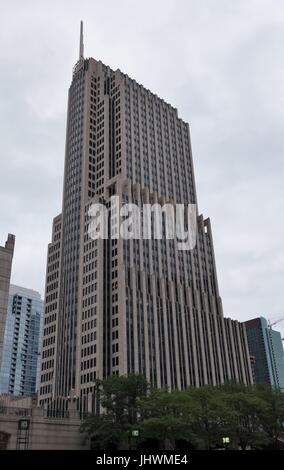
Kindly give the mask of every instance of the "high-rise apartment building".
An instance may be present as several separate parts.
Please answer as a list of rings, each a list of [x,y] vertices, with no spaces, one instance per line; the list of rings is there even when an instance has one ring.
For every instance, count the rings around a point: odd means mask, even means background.
[[[265,383],[277,388],[284,389],[284,354],[281,335],[280,333],[272,329],[265,318],[259,317],[248,321],[244,323],[246,330],[250,354],[254,358],[253,365],[253,373],[255,383]]]
[[[18,286],[10,285],[8,307],[5,327],[4,342],[1,367],[0,368],[0,394],[25,395],[32,395],[36,393],[38,376],[38,364],[40,360],[40,351],[41,329],[43,314],[43,302],[39,293],[35,291]]]
[[[14,235],[9,234],[5,246],[0,246],[0,366],[1,366],[5,328],[6,323],[8,300],[11,274],[13,254],[14,253],[15,237]]]
[[[252,380],[247,343],[244,326],[235,321],[224,319],[217,279],[210,221],[198,215],[197,243],[194,250],[178,251],[176,240],[122,239],[91,239],[88,233],[89,219],[88,210],[93,203],[102,203],[110,208],[110,197],[117,195],[122,203],[135,203],[141,208],[144,203],[197,204],[191,149],[189,126],[178,115],[177,110],[119,70],[114,71],[100,61],[84,58],[81,30],[80,57],[74,68],[72,82],[69,90],[63,200],[62,213],[53,220],[52,241],[48,249],[40,403],[44,404],[60,397],[67,397],[73,388],[82,405],[85,399],[90,404],[94,389],[94,380],[116,374],[145,373],[148,380],[158,387],[183,388],[189,385],[216,384],[232,379],[248,383]]]

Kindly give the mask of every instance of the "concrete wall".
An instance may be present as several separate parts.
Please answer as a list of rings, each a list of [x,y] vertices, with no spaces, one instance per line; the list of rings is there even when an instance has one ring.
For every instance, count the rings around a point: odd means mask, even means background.
[[[14,450],[18,448],[33,450],[83,450],[89,448],[88,442],[84,443],[84,436],[79,432],[80,420],[78,416],[73,415],[69,418],[48,418],[44,416],[45,411],[37,406],[30,409],[10,408],[2,408],[0,411],[0,444],[2,441],[2,449],[5,438],[5,434],[8,438],[6,450]],[[24,441],[17,445],[17,435],[19,438],[19,431],[18,429],[20,420],[29,420],[29,430],[26,437],[27,447],[25,445]],[[26,432],[21,430],[21,438],[25,438]]]

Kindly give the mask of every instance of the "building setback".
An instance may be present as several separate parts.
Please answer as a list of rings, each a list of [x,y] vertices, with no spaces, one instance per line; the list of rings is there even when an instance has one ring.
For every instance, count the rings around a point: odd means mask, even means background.
[[[114,71],[99,60],[83,58],[83,44],[81,40],[79,61],[74,68],[72,82],[69,90],[63,200],[62,213],[53,220],[52,241],[48,248],[40,402],[44,404],[68,395],[73,388],[82,407],[91,409],[94,392],[94,380],[117,374],[144,373],[149,381],[157,387],[184,388],[190,385],[218,384],[231,379],[251,384],[252,376],[244,326],[236,321],[224,318],[217,278],[210,220],[198,215],[197,245],[194,250],[178,251],[175,240],[138,240],[106,239],[92,240],[88,234],[89,219],[88,211],[92,203],[100,202],[109,206],[111,195],[118,195],[123,202],[133,202],[139,205],[170,202],[197,205],[197,199],[188,124],[178,117],[177,110],[119,70]]]
[[[253,365],[254,379],[256,383],[265,383],[277,388],[284,389],[284,354],[281,336],[280,332],[273,330],[268,324],[265,318],[260,317],[248,321],[244,323],[246,330],[250,354],[254,357]]]
[[[3,345],[5,329],[7,312],[8,301],[10,281],[15,241],[15,236],[10,234],[9,235],[4,247],[0,246],[0,368],[1,366],[2,357],[3,349]]]
[[[26,396],[35,394],[37,389],[38,365],[40,358],[41,323],[43,316],[43,302],[39,293],[32,290],[10,284],[8,308],[5,327],[4,342],[2,362],[0,369],[0,394],[22,395]]]

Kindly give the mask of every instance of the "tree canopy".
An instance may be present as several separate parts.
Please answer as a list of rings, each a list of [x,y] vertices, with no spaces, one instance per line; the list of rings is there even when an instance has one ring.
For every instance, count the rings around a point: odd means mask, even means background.
[[[91,442],[92,447],[98,449],[133,449],[144,445],[142,444],[153,440],[160,449],[176,449],[181,441],[192,448],[205,449],[222,448],[224,436],[227,440],[226,447],[233,449],[243,449],[280,448],[284,439],[284,394],[267,386],[246,386],[235,382],[217,386],[190,387],[184,391],[151,388],[143,375],[130,375],[128,376],[115,376],[96,382],[96,394],[100,404],[100,415],[87,415],[81,424],[81,431]]]

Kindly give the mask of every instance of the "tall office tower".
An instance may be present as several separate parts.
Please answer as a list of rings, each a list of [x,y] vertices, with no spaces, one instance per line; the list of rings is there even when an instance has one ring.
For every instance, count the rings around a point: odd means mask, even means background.
[[[254,379],[255,383],[265,383],[277,388],[284,389],[284,354],[281,336],[280,332],[273,330],[265,318],[260,317],[245,322],[246,331],[250,353],[254,360],[253,365]]]
[[[120,71],[114,71],[100,61],[83,58],[82,30],[79,61],[74,67],[72,83],[69,89],[63,203],[63,212],[54,219],[52,239],[48,252],[40,403],[44,404],[56,398],[68,396],[73,388],[77,397],[85,398],[89,405],[94,391],[94,380],[116,374],[145,373],[148,380],[158,387],[183,388],[189,385],[218,384],[230,378],[251,383],[251,373],[244,327],[237,322],[224,320],[216,273],[210,221],[198,215],[197,247],[193,250],[179,251],[175,240],[111,239],[92,240],[87,233],[90,220],[88,212],[92,203],[101,203],[110,206],[110,198],[116,194],[122,202],[134,202],[141,207],[145,203],[171,203],[197,204],[196,192],[192,161],[189,126],[178,117],[177,110]]]
[[[0,246],[0,366],[1,366],[3,347],[4,336],[6,321],[8,301],[10,281],[15,241],[15,236],[8,233],[8,238],[6,242],[4,247]]]
[[[8,308],[5,329],[2,363],[0,369],[0,394],[27,395],[32,395],[36,393],[37,377],[37,369],[40,356],[41,329],[43,314],[43,302],[39,293],[35,291],[18,286],[10,285]]]

